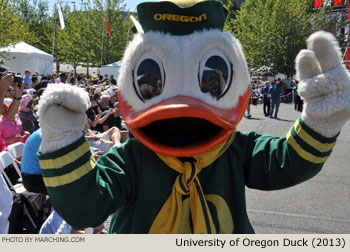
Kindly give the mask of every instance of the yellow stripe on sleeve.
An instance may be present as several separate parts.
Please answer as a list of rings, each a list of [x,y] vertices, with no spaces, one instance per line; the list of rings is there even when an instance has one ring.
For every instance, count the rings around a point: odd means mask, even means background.
[[[322,143],[317,140],[308,134],[302,127],[299,122],[299,120],[297,120],[294,125],[295,132],[296,132],[299,137],[309,145],[320,152],[326,152],[330,150],[335,146],[336,142],[330,144],[328,143]]]
[[[86,152],[90,151],[89,143],[86,141],[76,149],[73,151],[61,157],[52,159],[40,160],[40,167],[43,169],[54,169],[62,167],[67,165],[75,161],[85,154]]]
[[[71,172],[64,175],[53,177],[43,177],[44,182],[47,187],[53,187],[62,186],[73,182],[79,179],[85,175],[89,172],[95,168],[96,162],[93,156],[91,156],[90,160],[83,165]]]
[[[296,141],[292,135],[290,130],[287,135],[287,141],[290,146],[297,152],[299,156],[308,161],[312,163],[318,163],[316,164],[323,163],[329,158],[329,155],[325,157],[318,157],[304,150]]]

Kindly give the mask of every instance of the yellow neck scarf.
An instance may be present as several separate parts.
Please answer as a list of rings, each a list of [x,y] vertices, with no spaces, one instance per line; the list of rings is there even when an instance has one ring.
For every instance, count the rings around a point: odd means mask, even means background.
[[[163,234],[179,233],[179,231],[182,219],[182,195],[189,195],[189,208],[190,208],[193,225],[193,233],[216,233],[216,229],[201,187],[199,179],[197,177],[201,170],[211,164],[227,150],[233,141],[237,131],[236,128],[229,139],[208,152],[198,155],[193,156],[193,162],[181,162],[178,158],[174,157],[157,154],[161,160],[171,168],[180,173],[177,177],[173,186],[172,193],[161,209],[153,223],[149,232],[150,233],[165,233]]]

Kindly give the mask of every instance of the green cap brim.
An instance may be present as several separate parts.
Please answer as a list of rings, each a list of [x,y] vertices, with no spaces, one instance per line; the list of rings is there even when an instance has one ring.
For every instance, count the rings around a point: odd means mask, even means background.
[[[175,35],[187,35],[192,33],[195,31],[201,31],[204,29],[217,29],[222,30],[224,25],[227,14],[227,10],[224,8],[222,3],[218,1],[203,1],[189,7],[182,7],[170,2],[145,2],[138,5],[137,9],[139,21],[144,31],[144,32],[153,31],[158,31]]]

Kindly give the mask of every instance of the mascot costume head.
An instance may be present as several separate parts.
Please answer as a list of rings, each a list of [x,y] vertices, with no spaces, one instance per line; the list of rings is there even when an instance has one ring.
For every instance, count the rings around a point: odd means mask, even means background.
[[[226,11],[220,1],[175,1],[173,2],[148,2],[138,5],[138,15],[142,28],[138,27],[138,33],[128,47],[125,53],[118,83],[120,84],[119,101],[125,121],[133,135],[144,144],[154,151],[161,154],[179,157],[190,156],[206,152],[226,140],[231,134],[243,116],[249,100],[249,75],[240,44],[229,32],[222,32],[226,17]]]

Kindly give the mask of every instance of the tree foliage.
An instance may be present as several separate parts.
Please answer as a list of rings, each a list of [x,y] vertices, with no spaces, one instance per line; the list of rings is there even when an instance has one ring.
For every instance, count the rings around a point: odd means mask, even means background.
[[[49,9],[47,1],[41,0],[15,0],[13,1],[20,13],[22,21],[26,26],[28,32],[26,36],[22,38],[22,42],[23,41],[48,53],[51,53],[52,49],[52,42],[53,26],[52,19],[49,15]]]
[[[23,41],[48,53],[55,55],[55,38],[57,39],[58,57],[59,63],[64,63],[71,64],[75,67],[79,65],[90,66],[98,66],[120,60],[125,49],[128,37],[129,22],[128,15],[125,11],[125,5],[122,0],[92,0],[82,1],[79,10],[70,2],[63,3],[62,9],[66,27],[61,31],[58,19],[58,13],[55,6],[51,6],[53,12],[50,14],[47,0],[0,0],[0,27],[2,34],[0,37],[0,47],[3,47]],[[112,32],[112,36],[109,35],[104,19],[106,18]],[[56,26],[56,38],[54,35],[54,30]]]
[[[108,0],[104,2],[98,0],[94,0],[93,4],[89,1],[85,2],[81,10],[70,11],[68,8],[64,8],[66,27],[64,31],[59,30],[58,41],[59,39],[59,55],[60,61],[75,65],[82,65],[97,66],[117,61],[121,59],[126,45],[128,26],[128,19],[124,15],[125,4],[124,6],[121,0]],[[106,18],[112,32],[112,36],[110,36],[104,20]]]
[[[248,64],[251,70],[258,70],[272,74],[282,73],[290,77],[295,73],[294,64],[295,57],[300,50],[306,47],[306,39],[312,33],[322,28],[326,24],[325,15],[325,9],[320,12],[312,12],[312,0],[297,0],[293,1],[287,0],[246,0],[239,11],[236,14],[236,19],[226,24],[226,29],[232,31],[242,44]]]
[[[104,7],[99,0],[95,0],[97,7],[97,11],[100,15],[95,15],[101,17],[99,24],[103,27],[102,30],[103,43],[101,55],[102,55],[102,64],[110,63],[117,60],[121,59],[122,55],[123,55],[127,40],[128,27],[129,23],[129,18],[124,11],[126,6],[119,0],[107,0]],[[103,18],[106,18],[112,32],[112,36],[109,35],[106,25]]]
[[[22,40],[22,38],[28,35],[28,30],[26,26],[22,21],[20,13],[12,1],[1,0],[0,3],[0,29],[1,33],[0,38],[0,47],[5,47],[11,44],[13,44]]]

